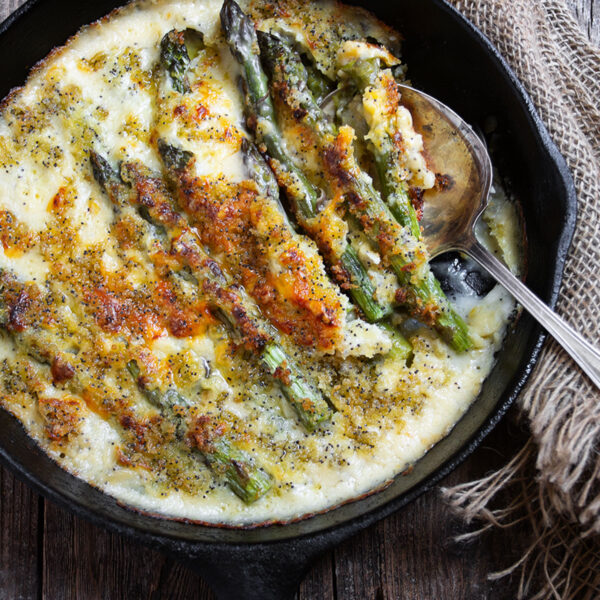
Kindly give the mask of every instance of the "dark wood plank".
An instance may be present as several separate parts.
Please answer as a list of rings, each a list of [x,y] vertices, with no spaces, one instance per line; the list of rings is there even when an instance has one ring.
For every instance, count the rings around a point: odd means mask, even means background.
[[[579,23],[591,41],[596,45],[600,45],[600,0],[567,0],[567,3],[575,15]]]
[[[39,516],[43,500],[25,485],[19,481],[5,468],[0,467],[0,598],[8,600],[29,600],[37,598],[40,585],[39,572],[39,557],[38,553],[40,528]]]
[[[43,569],[42,599],[47,600],[109,600],[126,599],[213,600],[213,596],[199,576],[157,552],[116,534],[110,533],[70,514],[52,503],[47,502],[44,518]]]
[[[334,558],[333,552],[330,552],[320,559],[312,568],[300,586],[297,596],[298,600],[335,600],[336,594],[334,576],[334,566],[333,562]]]

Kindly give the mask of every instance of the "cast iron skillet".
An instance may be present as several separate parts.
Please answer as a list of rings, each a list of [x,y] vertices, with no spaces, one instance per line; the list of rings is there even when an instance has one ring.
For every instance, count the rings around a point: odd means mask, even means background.
[[[469,454],[500,419],[524,385],[538,355],[544,335],[528,316],[524,316],[508,337],[494,369],[476,402],[447,438],[435,446],[407,476],[399,476],[386,490],[297,523],[249,530],[229,530],[159,519],[129,511],[111,498],[62,470],[31,441],[18,421],[0,409],[0,458],[20,477],[45,496],[93,522],[159,548],[200,571],[220,599],[279,600],[290,599],[314,557],[403,506],[439,481]],[[576,196],[568,170],[523,89],[491,44],[443,0],[373,0],[363,3],[382,20],[400,30],[405,36],[404,55],[413,83],[454,108],[463,118],[485,130],[493,116],[498,134],[494,138],[496,162],[510,189],[521,200],[528,244],[528,286],[551,306],[556,301],[563,265],[575,225]],[[121,2],[113,0],[30,0],[0,26],[1,97],[25,80],[29,68],[83,25],[101,17]]]

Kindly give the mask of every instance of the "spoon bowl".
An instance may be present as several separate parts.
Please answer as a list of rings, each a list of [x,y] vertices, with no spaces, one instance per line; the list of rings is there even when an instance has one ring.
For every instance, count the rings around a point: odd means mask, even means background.
[[[472,243],[474,225],[487,206],[489,192],[492,181],[492,165],[484,144],[471,127],[449,108],[431,96],[407,86],[400,85],[403,104],[411,111],[415,128],[422,135],[428,164],[435,174],[441,174],[435,187],[426,192],[422,218],[423,239],[432,258],[449,250],[466,250]]]
[[[422,135],[425,150],[429,165],[438,176],[438,186],[426,193],[422,221],[423,239],[432,257],[453,250],[464,252],[490,273],[562,346],[589,377],[596,386],[600,388],[600,351],[590,344],[558,315],[551,310],[478,241],[475,234],[475,225],[486,207],[492,180],[491,162],[485,145],[469,125],[451,109],[436,99],[420,91],[405,85],[399,85],[402,101],[412,114],[416,131]]]

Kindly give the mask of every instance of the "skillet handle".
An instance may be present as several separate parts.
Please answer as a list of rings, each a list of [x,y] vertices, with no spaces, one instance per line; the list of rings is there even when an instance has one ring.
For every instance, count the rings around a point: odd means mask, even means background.
[[[320,544],[314,540],[303,539],[293,542],[276,542],[272,544],[255,544],[240,546],[224,546],[186,547],[180,552],[169,549],[169,554],[200,574],[210,586],[218,600],[293,600],[300,583],[308,571],[313,561],[332,544]]]

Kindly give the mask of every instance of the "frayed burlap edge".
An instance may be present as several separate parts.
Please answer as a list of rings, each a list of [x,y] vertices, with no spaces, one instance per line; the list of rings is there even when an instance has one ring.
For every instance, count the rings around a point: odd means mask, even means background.
[[[510,463],[500,470],[480,480],[442,490],[449,505],[469,523],[478,523],[478,529],[460,537],[466,539],[494,527],[528,527],[532,541],[520,560],[499,573],[491,574],[493,578],[519,572],[518,598],[574,600],[600,598],[600,394],[555,342],[550,341],[545,347],[527,388],[520,398],[521,417],[530,426],[531,438]],[[559,0],[449,0],[452,4],[488,36],[509,63],[528,91],[550,133],[572,171],[578,194],[578,221],[572,248],[567,259],[558,312],[595,344],[600,336],[600,52],[585,39],[564,2]]]

